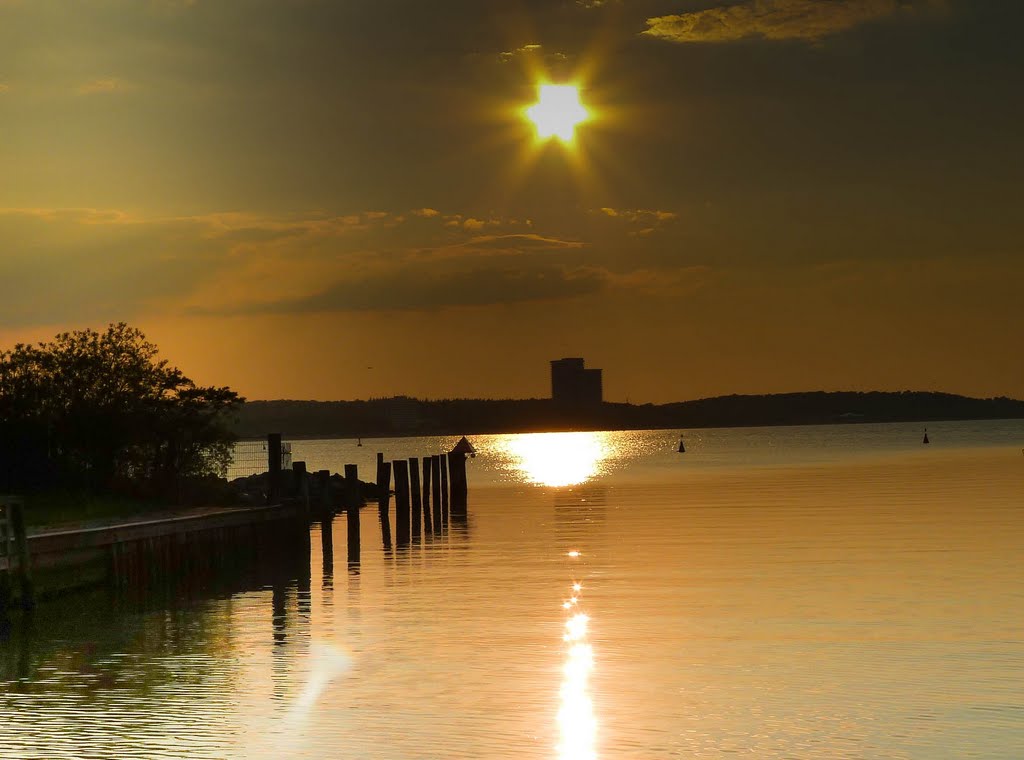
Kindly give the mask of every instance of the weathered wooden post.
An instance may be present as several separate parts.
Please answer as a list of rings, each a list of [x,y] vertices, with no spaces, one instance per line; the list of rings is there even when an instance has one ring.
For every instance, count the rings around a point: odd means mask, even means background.
[[[293,481],[292,496],[301,499],[305,496],[308,501],[308,490],[304,493],[305,478],[309,475],[305,461],[294,461],[292,465]]]
[[[476,450],[464,435],[448,454],[448,466],[450,477],[450,493],[451,513],[452,517],[466,518],[468,510],[468,486],[466,472],[466,461],[467,455],[475,455]]]
[[[411,483],[411,515],[412,519],[411,523],[412,541],[420,541],[422,526],[422,511],[421,490],[419,471],[419,460],[415,457],[410,457],[408,461],[408,466]]]
[[[378,496],[378,504],[383,545],[385,550],[390,550],[392,546],[392,541],[389,511],[390,497],[391,463],[383,461],[382,455],[379,455],[377,476]]]
[[[396,518],[396,542],[399,547],[406,546],[410,543],[410,504],[409,481],[408,461],[403,459],[393,461],[395,488]]]
[[[281,495],[282,436],[278,433],[273,433],[267,435],[268,471],[267,504],[275,504]]]
[[[308,516],[311,512],[310,493],[309,475],[304,461],[297,461],[292,464],[292,496],[297,499],[302,507],[304,513]]]
[[[333,571],[333,507],[330,490],[330,470],[321,470],[316,473],[317,483],[320,494],[319,500],[321,508],[321,542],[323,565],[323,574],[326,579]],[[308,486],[307,488],[307,504],[308,502]]]
[[[332,502],[330,488],[330,470],[318,470],[316,474],[317,488],[319,492],[318,507],[318,511],[320,511],[325,515],[330,515],[332,508]]]
[[[446,521],[449,515],[449,485],[448,458],[446,454],[440,454],[440,461],[441,483],[441,495],[442,513]]]
[[[451,493],[450,497],[451,513],[452,517],[467,517],[467,491],[468,493],[466,474],[466,454],[459,451],[454,450],[448,454],[448,463],[451,481],[450,485]]]
[[[18,569],[21,607],[25,610],[32,610],[35,606],[34,588],[31,575],[31,567],[24,514],[24,505],[20,498],[8,498],[8,517],[13,535]]]
[[[430,496],[431,496],[432,468],[433,462],[431,456],[424,456],[422,460],[423,480],[423,506],[424,528],[425,532],[432,532],[432,518]]]
[[[346,464],[344,468],[345,474],[345,483],[344,500],[347,522],[347,548],[349,564],[358,564],[360,560],[360,524],[359,513],[362,501],[357,465],[353,464]]]
[[[432,502],[433,510],[433,529],[435,533],[441,532],[444,519],[440,496],[441,488],[441,463],[439,454],[431,457],[432,462],[431,469],[433,496]]]

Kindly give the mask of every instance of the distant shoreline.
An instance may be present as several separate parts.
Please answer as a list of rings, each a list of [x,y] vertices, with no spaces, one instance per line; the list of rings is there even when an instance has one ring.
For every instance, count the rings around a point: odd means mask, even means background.
[[[1024,417],[1000,417],[996,418],[982,417],[978,418],[883,420],[849,420],[820,423],[783,423],[759,425],[693,425],[688,427],[676,426],[659,427],[591,428],[516,430],[478,430],[374,432],[358,435],[348,433],[298,434],[287,434],[288,440],[299,441],[324,440],[365,440],[420,437],[457,437],[463,435],[484,435],[529,434],[571,432],[605,432],[657,430],[689,430],[755,428],[806,427],[817,426],[849,426],[867,424],[895,424],[918,423],[927,425],[954,422],[992,422],[1020,420]],[[261,441],[266,435],[258,434],[239,438],[238,441]]]
[[[376,438],[443,435],[619,430],[655,430],[889,423],[934,423],[975,420],[1008,420],[1024,418],[1024,401],[1006,398],[977,399],[950,394],[910,392],[816,392],[754,396],[728,396],[662,405],[639,405],[608,403],[586,407],[559,406],[549,399],[503,400],[465,399],[430,401],[401,397],[363,401],[255,401],[244,404],[234,430],[242,440],[255,440],[270,432],[281,432],[291,439]]]

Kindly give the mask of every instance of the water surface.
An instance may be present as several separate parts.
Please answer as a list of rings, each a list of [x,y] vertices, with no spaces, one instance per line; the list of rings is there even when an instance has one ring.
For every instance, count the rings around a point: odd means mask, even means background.
[[[1024,758],[1024,577],[1019,560],[1024,541],[1024,423],[929,423],[930,446],[922,446],[920,424],[684,431],[687,452],[677,454],[678,431],[474,437],[480,455],[469,463],[470,519],[407,549],[385,553],[373,509],[363,511],[361,566],[345,565],[345,518],[334,520],[335,562],[324,566],[319,523],[312,528],[310,565],[275,568],[257,579],[241,576],[204,590],[141,599],[99,592],[42,606],[32,618],[18,619],[0,650],[0,758],[622,758],[751,756],[761,758]],[[293,453],[313,470],[357,461],[365,479],[378,449],[395,458],[437,451],[455,439],[295,441]]]

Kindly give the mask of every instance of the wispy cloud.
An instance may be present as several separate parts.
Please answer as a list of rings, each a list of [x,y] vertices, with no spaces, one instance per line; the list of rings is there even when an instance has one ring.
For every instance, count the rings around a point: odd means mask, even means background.
[[[946,5],[945,0],[748,0],[744,2],[680,14],[660,16],[647,19],[648,28],[641,34],[676,43],[722,43],[754,38],[773,40],[792,40],[815,41],[867,23],[898,15],[943,9]]]
[[[466,244],[480,248],[488,247],[511,251],[534,250],[577,249],[585,247],[583,242],[563,240],[551,237],[545,237],[537,234],[527,233],[522,234],[488,235],[473,238]]]
[[[676,221],[678,216],[675,212],[657,209],[639,209],[602,207],[598,209],[591,209],[590,213],[599,217],[614,220],[628,225],[630,229],[629,235],[640,236],[646,236],[653,233],[666,224]]]
[[[266,215],[236,212],[174,217],[146,217],[114,209],[45,208],[0,208],[0,237],[8,246],[0,264],[0,322],[25,326],[47,321],[112,320],[147,313],[179,312],[224,314],[429,309],[570,297],[602,287],[605,277],[566,257],[551,258],[551,252],[579,250],[584,243],[536,234],[522,221],[412,211],[396,212],[374,210],[334,215]],[[462,220],[454,229],[443,224],[447,215]],[[480,234],[484,226],[494,234]]]
[[[513,50],[505,51],[499,53],[499,59],[504,62],[508,62],[517,56],[531,54],[539,52],[543,45],[536,43],[529,43]]]
[[[540,43],[529,43],[512,50],[500,52],[497,56],[501,62],[506,63],[518,58],[529,57],[542,57],[547,63],[557,63],[567,61],[569,57],[565,52],[546,50]]]
[[[7,92],[11,89],[9,85],[5,83],[1,82],[0,83],[0,94],[6,93]]]
[[[407,263],[400,268],[342,279],[318,293],[294,299],[244,305],[226,309],[199,310],[206,313],[297,313],[363,311],[429,311],[453,307],[467,307],[572,298],[605,289],[609,280],[607,271],[589,267],[536,266],[527,269],[499,260],[487,266],[462,266],[440,272],[431,266]]]

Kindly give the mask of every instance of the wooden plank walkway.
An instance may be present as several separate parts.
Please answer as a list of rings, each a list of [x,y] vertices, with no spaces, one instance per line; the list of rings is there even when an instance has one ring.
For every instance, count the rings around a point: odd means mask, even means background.
[[[303,507],[295,502],[268,506],[215,509],[150,519],[133,519],[94,526],[70,528],[53,527],[30,532],[27,537],[33,565],[37,567],[50,567],[63,565],[62,556],[70,557],[78,550],[107,547],[115,544],[247,525],[252,525],[285,519],[295,519],[301,516]],[[8,569],[8,558],[0,555],[0,572]]]

